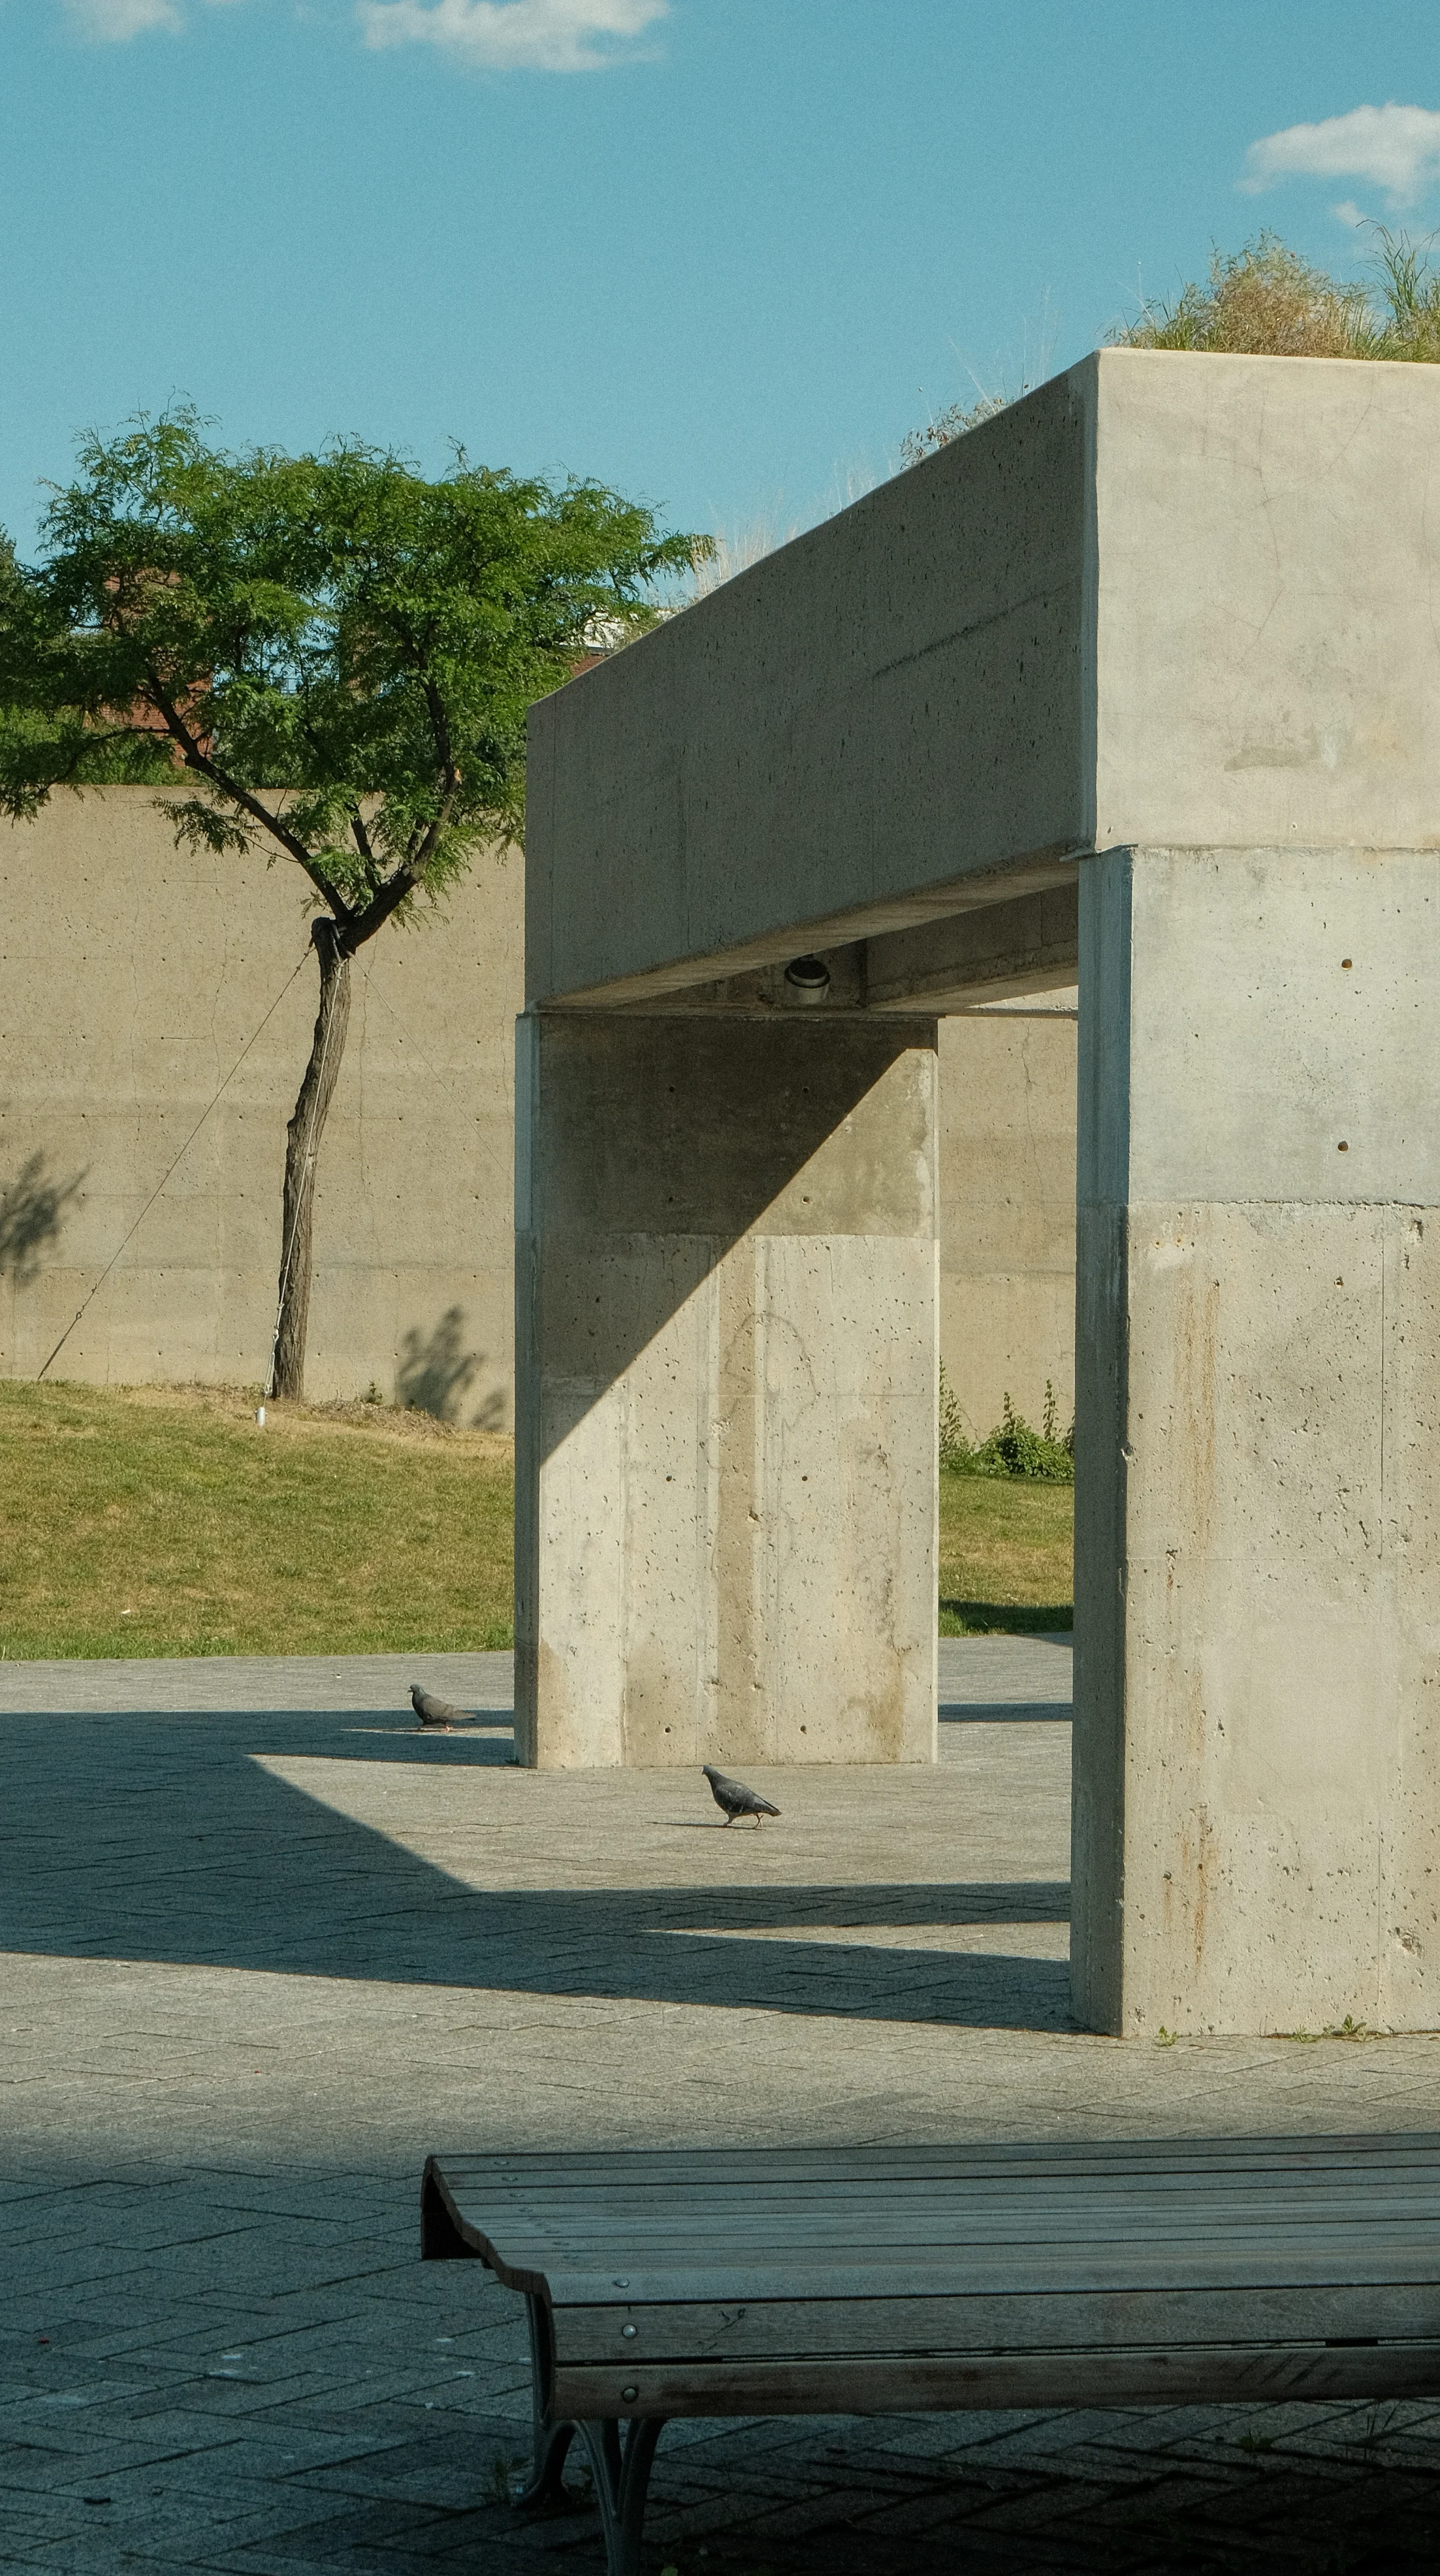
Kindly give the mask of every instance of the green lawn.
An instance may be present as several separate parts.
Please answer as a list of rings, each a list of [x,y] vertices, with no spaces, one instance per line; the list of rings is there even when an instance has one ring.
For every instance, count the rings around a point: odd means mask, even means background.
[[[952,1636],[1000,1631],[1027,1633],[1071,1628],[1073,1612],[1073,1486],[1012,1478],[984,1478],[944,1472],[940,1478],[940,1633]]]
[[[12,1658],[452,1650],[510,1644],[513,1478],[509,1442],[483,1433],[448,1433],[424,1417],[371,1408],[270,1407],[264,1431],[253,1420],[255,1397],[238,1391],[108,1391],[0,1384],[0,1651]]]
[[[422,1416],[369,1407],[269,1407],[265,1430],[253,1421],[255,1396],[236,1390],[102,1390],[0,1382],[0,1653],[10,1658],[450,1650],[511,1643],[513,1466],[510,1442],[491,1434],[448,1431]],[[1071,1488],[942,1475],[940,1631],[949,1635],[1070,1625]]]

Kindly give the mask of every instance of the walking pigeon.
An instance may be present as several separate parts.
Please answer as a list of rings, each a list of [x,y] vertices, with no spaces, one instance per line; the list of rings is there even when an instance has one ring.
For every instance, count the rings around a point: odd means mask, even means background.
[[[424,1690],[417,1684],[412,1684],[410,1693],[412,1704],[422,1730],[448,1731],[453,1722],[467,1723],[472,1714]]]
[[[758,1830],[763,1815],[778,1817],[781,1811],[757,1793],[723,1774],[712,1765],[701,1766],[716,1802],[724,1810],[727,1828],[739,1817],[748,1814],[754,1815]]]

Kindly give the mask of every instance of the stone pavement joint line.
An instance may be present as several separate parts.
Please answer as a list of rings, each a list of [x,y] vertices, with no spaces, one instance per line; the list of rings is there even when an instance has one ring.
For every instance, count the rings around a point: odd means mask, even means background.
[[[1072,2030],[1066,2005],[1069,1646],[997,1638],[941,1642],[942,1762],[934,1772],[756,1773],[784,1813],[762,1832],[725,1831],[698,1775],[524,1773],[511,1765],[505,1656],[0,1666],[5,1779],[0,2167],[4,2446],[0,2567],[95,2576],[139,2570],[282,2576],[600,2567],[597,2517],[579,2487],[564,2513],[521,2524],[504,2498],[527,2449],[529,2384],[521,2310],[479,2267],[418,2263],[418,2175],[429,2148],[1191,2133],[1440,2127],[1440,2052],[1428,2038],[1300,2048],[1283,2039],[1118,2044]],[[1440,2554],[1440,2410],[1429,2406],[1104,2409],[1083,2412],[671,2426],[658,2453],[646,2566],[692,2576],[926,2576],[926,2570],[1268,2571],[1432,2571]],[[473,1732],[418,1738],[405,1699],[411,1678],[484,1712]]]

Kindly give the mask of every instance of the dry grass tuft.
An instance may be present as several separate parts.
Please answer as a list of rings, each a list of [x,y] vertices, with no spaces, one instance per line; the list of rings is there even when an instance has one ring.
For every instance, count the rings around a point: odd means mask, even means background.
[[[801,532],[795,523],[783,529],[775,518],[761,517],[728,532],[717,533],[709,543],[709,552],[696,554],[691,581],[686,587],[680,605],[686,608],[697,603],[795,538]]]
[[[1440,280],[1425,250],[1377,225],[1374,273],[1370,284],[1339,281],[1297,255],[1268,231],[1232,255],[1213,254],[1207,283],[1188,282],[1173,303],[1152,302],[1134,323],[1112,332],[1112,344],[1132,348],[1235,354],[1434,363],[1440,360]],[[956,403],[901,440],[901,463],[910,467],[1009,408],[1010,396],[980,391],[971,403]]]
[[[1255,355],[1434,361],[1440,358],[1440,282],[1426,256],[1405,238],[1380,230],[1373,284],[1341,282],[1307,262],[1268,232],[1231,256],[1213,255],[1207,284],[1188,283],[1173,304],[1153,303],[1134,324],[1113,335],[1120,346]]]

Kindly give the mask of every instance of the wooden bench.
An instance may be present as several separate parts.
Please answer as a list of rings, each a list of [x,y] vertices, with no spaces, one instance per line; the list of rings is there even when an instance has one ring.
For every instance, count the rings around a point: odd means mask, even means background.
[[[1440,2137],[1428,2135],[795,2151],[438,2156],[427,2163],[422,2192],[422,2251],[428,2258],[478,2257],[528,2302],[534,2375],[535,2466],[522,2506],[554,2496],[571,2439],[581,2436],[593,2469],[611,2576],[637,2576],[646,2486],[666,2419],[1250,2400],[1430,2397],[1440,2391]]]

